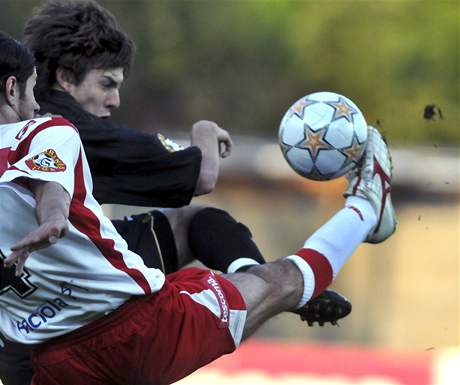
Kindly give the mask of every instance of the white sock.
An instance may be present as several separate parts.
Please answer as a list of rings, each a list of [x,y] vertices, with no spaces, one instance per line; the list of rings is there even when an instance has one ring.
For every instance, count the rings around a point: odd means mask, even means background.
[[[376,224],[377,218],[375,211],[369,202],[362,198],[353,196],[346,199],[345,207],[338,212],[327,222],[316,231],[304,244],[303,248],[295,255],[287,257],[295,263],[302,273],[304,281],[304,292],[298,307],[303,306],[311,297],[319,294],[327,288],[338,273],[344,264]]]
[[[366,237],[370,231],[377,223],[377,216],[371,204],[363,198],[353,196],[346,199],[345,207],[338,212],[327,222],[322,226],[304,243],[304,247],[318,251],[328,259],[332,267],[334,278],[347,260]]]

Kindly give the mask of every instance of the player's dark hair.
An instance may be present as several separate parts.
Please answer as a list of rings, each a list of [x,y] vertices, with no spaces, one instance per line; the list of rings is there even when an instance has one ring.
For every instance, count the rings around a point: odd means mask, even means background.
[[[34,57],[31,51],[27,47],[4,32],[0,30],[0,87],[1,89],[0,94],[3,99],[4,93],[7,78],[11,76],[15,76],[19,87],[20,97],[24,97],[27,80],[33,73],[35,65]]]
[[[125,32],[120,29],[115,18],[110,12],[91,0],[81,1],[70,1],[51,0],[34,10],[32,17],[27,21],[24,31],[24,42],[35,54],[38,76],[35,91],[38,96],[50,90],[56,83],[56,69],[63,69],[68,81],[76,85],[82,81],[87,72],[93,69],[100,69],[123,68],[125,78],[128,75],[135,52],[135,45]]]

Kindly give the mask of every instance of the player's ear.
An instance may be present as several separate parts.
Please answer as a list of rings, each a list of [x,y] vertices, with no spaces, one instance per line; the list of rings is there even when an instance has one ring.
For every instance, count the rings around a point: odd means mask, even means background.
[[[5,100],[9,106],[16,106],[18,97],[19,97],[19,91],[18,84],[17,80],[15,76],[9,76],[6,80],[5,82],[4,93]]]
[[[68,93],[71,93],[75,87],[75,80],[73,75],[69,71],[62,68],[58,68],[56,71],[56,80],[58,88]]]

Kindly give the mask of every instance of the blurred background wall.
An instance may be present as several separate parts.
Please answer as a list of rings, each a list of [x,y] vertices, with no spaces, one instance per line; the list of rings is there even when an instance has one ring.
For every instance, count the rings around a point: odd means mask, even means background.
[[[221,179],[215,193],[195,201],[223,207],[249,226],[268,260],[296,251],[308,235],[342,205],[340,195],[345,185],[343,180],[324,183],[310,182],[294,174],[286,165],[277,147],[277,129],[281,117],[292,102],[312,91],[329,90],[344,94],[357,103],[370,123],[379,126],[385,133],[394,152],[395,174],[394,202],[399,214],[399,228],[394,237],[380,246],[363,244],[343,270],[333,287],[352,299],[354,311],[339,327],[309,328],[290,314],[278,316],[259,331],[258,337],[305,341],[355,344],[425,352],[459,345],[460,161],[459,97],[460,63],[460,12],[459,1],[388,0],[322,1],[258,0],[130,0],[99,1],[114,13],[121,24],[137,43],[138,53],[133,70],[121,91],[122,106],[113,119],[143,131],[160,130],[186,144],[191,123],[202,118],[214,120],[235,135],[235,154],[223,162]],[[1,0],[0,27],[20,39],[24,22],[41,0]],[[117,217],[145,209],[115,206],[106,208],[110,215]],[[434,119],[424,119],[423,114],[426,105],[436,105]]]

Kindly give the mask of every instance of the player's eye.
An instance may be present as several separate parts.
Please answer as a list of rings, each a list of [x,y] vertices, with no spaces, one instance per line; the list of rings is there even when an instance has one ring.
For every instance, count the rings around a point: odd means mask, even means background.
[[[112,89],[117,88],[117,83],[111,79],[107,78],[103,78],[99,83],[101,85],[104,90],[108,90]]]

